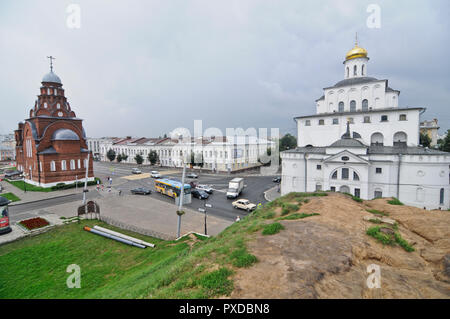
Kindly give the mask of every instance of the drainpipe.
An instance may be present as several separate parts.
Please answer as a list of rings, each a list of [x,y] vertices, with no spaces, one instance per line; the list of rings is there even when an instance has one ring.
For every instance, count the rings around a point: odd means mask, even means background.
[[[36,154],[37,156],[38,173],[38,183],[40,186],[41,182],[41,176],[40,163],[39,156],[40,158],[39,154]]]
[[[397,197],[400,201],[399,194],[400,196],[400,174],[401,162],[402,154],[398,154],[398,164],[397,181]]]
[[[309,154],[305,153],[304,158],[305,174],[304,173],[305,177],[305,192],[307,192],[307,155]]]

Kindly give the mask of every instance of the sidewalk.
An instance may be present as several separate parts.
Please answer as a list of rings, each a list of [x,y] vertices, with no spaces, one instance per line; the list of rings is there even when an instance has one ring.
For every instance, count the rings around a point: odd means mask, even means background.
[[[274,200],[280,197],[281,196],[280,192],[278,192],[280,185],[277,185],[273,187],[265,192],[264,191],[264,196],[267,201],[269,202]]]
[[[12,206],[19,205],[32,202],[54,198],[67,196],[75,194],[82,194],[82,188],[74,188],[65,190],[61,190],[48,192],[36,192],[30,191],[24,192],[24,191],[5,181],[0,182],[4,190],[0,194],[8,193],[10,192],[19,197],[22,200],[15,202],[13,202],[9,205]],[[90,191],[95,189],[96,186],[89,186],[88,188]]]

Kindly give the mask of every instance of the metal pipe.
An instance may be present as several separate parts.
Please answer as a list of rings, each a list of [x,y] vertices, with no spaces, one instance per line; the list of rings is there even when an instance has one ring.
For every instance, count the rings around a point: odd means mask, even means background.
[[[146,248],[146,246],[136,243],[132,241],[127,240],[116,236],[99,231],[91,228],[87,226],[85,226],[84,229],[86,231],[91,232],[98,235],[111,239],[127,244],[133,246],[141,248]]]
[[[102,232],[110,234],[124,239],[132,241],[136,243],[144,245],[150,247],[155,247],[155,245],[136,238],[122,234],[123,233],[116,232],[109,229],[104,228],[99,226],[94,226],[94,229],[98,230]]]

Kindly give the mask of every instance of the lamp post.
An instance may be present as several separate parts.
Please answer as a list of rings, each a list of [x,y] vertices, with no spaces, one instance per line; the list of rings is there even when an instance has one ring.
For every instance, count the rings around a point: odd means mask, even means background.
[[[179,207],[177,213],[178,217],[177,234],[177,238],[181,237],[180,236],[181,226],[181,216],[183,213],[182,209],[184,194],[184,189],[185,173],[185,169],[186,167],[185,162],[183,157],[182,162],[183,167],[182,176],[182,180],[180,188],[180,194]]]
[[[212,205],[208,203],[205,203],[205,210],[204,214],[205,212],[204,221],[205,235],[207,235],[207,212],[206,208],[212,208]]]

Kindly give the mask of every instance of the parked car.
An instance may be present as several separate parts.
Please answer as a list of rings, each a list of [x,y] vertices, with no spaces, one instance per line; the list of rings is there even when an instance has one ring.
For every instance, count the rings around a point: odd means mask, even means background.
[[[140,174],[143,172],[137,168],[133,168],[132,171],[133,174]]]
[[[200,185],[200,184],[198,185],[194,188],[205,191],[206,193],[211,194],[213,193],[213,189],[210,186],[206,185]]]
[[[157,171],[151,171],[151,177],[154,178],[161,178],[161,174]]]
[[[281,181],[281,177],[279,176],[274,178],[273,179],[272,181],[276,183],[280,183]]]
[[[7,171],[5,174],[5,178],[10,179],[18,179],[22,177],[23,172],[19,171]]]
[[[192,189],[191,192],[192,196],[196,198],[203,199],[208,199],[209,197],[208,193],[204,192],[206,191],[196,189]]]
[[[139,187],[139,188],[132,189],[131,192],[131,193],[137,195],[135,194],[149,195],[153,192],[149,189],[143,187]]]
[[[242,209],[248,211],[248,212],[253,210],[256,209],[257,206],[254,204],[249,202],[249,200],[245,199],[240,199],[238,200],[233,202],[232,205],[233,207],[237,209],[237,208]]]
[[[186,176],[189,178],[198,178],[198,175],[194,173],[191,173]]]

